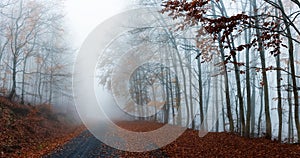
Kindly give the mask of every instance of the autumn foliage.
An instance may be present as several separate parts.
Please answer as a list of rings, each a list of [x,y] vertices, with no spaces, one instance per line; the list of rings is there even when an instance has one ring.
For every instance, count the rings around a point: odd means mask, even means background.
[[[163,8],[162,13],[167,14],[178,22],[176,31],[180,30],[187,30],[193,28],[195,32],[196,45],[199,50],[197,57],[198,59],[201,55],[205,62],[206,53],[202,56],[201,51],[206,48],[199,44],[203,36],[209,36],[215,44],[219,49],[221,62],[219,65],[223,66],[221,73],[215,75],[225,75],[226,99],[228,118],[230,125],[231,131],[233,131],[233,124],[230,107],[233,99],[230,96],[228,86],[228,73],[231,77],[229,64],[233,64],[234,68],[237,91],[239,109],[240,117],[241,126],[240,130],[242,135],[249,137],[250,131],[250,126],[255,127],[253,123],[250,125],[251,122],[255,122],[255,116],[253,107],[255,100],[253,94],[255,94],[255,86],[251,87],[250,79],[256,76],[254,70],[261,73],[261,80],[259,86],[264,88],[261,94],[262,102],[265,113],[266,138],[272,139],[272,133],[273,129],[270,111],[271,102],[269,98],[274,94],[270,89],[272,83],[267,79],[275,76],[266,71],[276,70],[277,87],[281,87],[284,82],[292,82],[292,88],[293,96],[294,103],[289,102],[290,107],[294,106],[294,112],[289,108],[289,115],[295,114],[291,118],[289,122],[294,118],[299,142],[300,138],[299,107],[298,84],[297,86],[298,77],[296,74],[297,66],[294,66],[297,60],[298,42],[297,37],[300,33],[298,26],[294,25],[299,21],[299,1],[293,0],[288,3],[283,4],[282,0],[272,1],[268,0],[256,1],[232,1],[210,0],[194,0],[190,1],[184,0],[164,0],[162,4]],[[278,126],[279,132],[278,136],[281,141],[282,126],[283,108],[282,96],[286,95],[284,91],[278,90],[276,95],[278,96],[277,108],[279,125]],[[242,82],[241,78],[245,78],[247,95],[242,96]],[[280,61],[281,56],[286,56],[288,52],[288,64],[284,66]],[[289,74],[286,81],[280,76],[285,73]],[[230,7],[231,3],[235,3],[237,6],[236,10]],[[245,104],[247,104],[246,113],[246,119],[244,118]],[[293,130],[289,127],[289,138]],[[276,66],[269,64],[274,64],[274,58],[276,61]],[[259,63],[262,67],[256,67]],[[245,63],[241,62],[246,59]],[[254,128],[251,129],[253,134]],[[254,59],[256,55],[258,59]]]
[[[182,134],[179,138],[170,144],[159,149],[164,153],[170,157],[300,157],[300,146],[296,145],[280,144],[279,142],[268,140],[264,138],[244,138],[236,134],[223,132],[221,133],[209,133],[203,137],[199,137],[199,131],[189,129]],[[116,123],[121,127],[125,129],[137,132],[141,132],[150,131],[159,128],[163,127],[163,124],[144,121],[139,121],[127,122],[122,122]],[[151,157],[151,152],[143,152],[139,153],[129,152],[124,152],[120,157]],[[171,130],[166,132],[172,132]]]
[[[230,54],[226,55],[227,58],[225,64],[234,63],[231,59],[232,57],[237,55],[237,53],[242,51],[246,48],[250,48],[252,47],[258,49],[258,43],[262,41],[264,48],[269,50],[269,53],[275,56],[280,54],[280,47],[288,47],[281,42],[280,33],[276,31],[278,28],[278,21],[272,19],[268,19],[266,15],[259,15],[260,17],[251,16],[247,15],[243,12],[233,15],[228,17],[224,15],[220,17],[215,17],[210,15],[211,6],[208,4],[212,1],[208,0],[182,1],[175,0],[163,1],[163,8],[162,13],[166,13],[174,19],[182,18],[182,23],[178,23],[177,30],[181,29],[182,30],[188,27],[195,26],[202,26],[197,32],[196,37],[200,37],[204,34],[208,34],[211,35],[213,40],[217,40],[222,43],[223,49],[229,49]],[[237,46],[233,47],[230,46],[232,42],[232,38],[236,37],[246,30],[253,28],[258,28],[262,30],[262,34],[253,34],[253,39],[249,43],[241,44]],[[266,19],[259,26],[255,25],[255,21],[257,18]],[[199,47],[201,50],[203,49]]]
[[[52,106],[48,105],[31,106],[29,105],[21,105],[11,102],[1,96],[0,101],[0,157],[39,157],[45,153],[49,152],[58,146],[64,143],[82,131],[82,128],[80,128],[68,120],[67,116],[62,116],[53,109]]]

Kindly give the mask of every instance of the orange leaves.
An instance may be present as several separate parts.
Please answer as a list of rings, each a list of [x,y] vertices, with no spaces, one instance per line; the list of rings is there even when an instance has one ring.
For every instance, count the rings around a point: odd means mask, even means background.
[[[217,46],[216,46],[213,44],[212,43],[214,42],[212,38],[210,37],[201,36],[203,37],[199,38],[198,37],[196,43],[196,47],[200,50],[201,54],[201,57],[204,62],[208,62],[212,60],[213,54],[217,54],[219,53],[218,50]],[[199,58],[200,56],[200,54],[198,54],[196,58]],[[204,31],[202,28],[201,31]],[[200,35],[198,36],[200,37]]]
[[[163,148],[167,153],[170,157],[199,157],[200,154],[202,158],[203,157],[258,157],[259,155],[267,157],[272,157],[272,155],[285,155],[288,157],[296,156],[295,152],[299,149],[291,145],[285,145],[277,143],[260,138],[255,139],[251,139],[243,138],[234,134],[226,133],[210,133],[203,138],[199,138],[196,131],[188,130],[178,139],[169,145]],[[289,152],[294,151],[293,154]]]
[[[200,131],[191,130],[189,129],[181,136],[170,144],[160,149],[162,152],[166,153],[168,157],[275,157],[276,155],[280,155],[280,157],[300,157],[300,145],[295,145],[281,144],[277,142],[268,140],[263,138],[246,138],[233,134],[224,132],[222,133],[209,133],[205,136],[201,138],[198,135]],[[120,127],[127,129],[135,129],[132,131],[148,131],[149,129],[154,130],[162,125],[157,123],[141,121],[136,121],[134,122],[121,122],[117,123]],[[121,153],[120,157],[150,157],[149,152],[136,153],[130,152]],[[171,130],[167,132],[173,132]],[[174,130],[176,129],[174,126]]]
[[[51,151],[55,148],[60,144],[62,144],[75,136],[73,133],[74,127],[67,125],[63,121],[55,120],[51,120],[49,116],[54,116],[54,113],[49,105],[45,105],[38,107],[33,107],[25,105],[21,105],[13,103],[2,97],[0,97],[0,103],[1,107],[0,112],[0,157],[20,157],[21,154],[23,158],[24,157],[40,157],[47,152]],[[84,128],[80,128],[76,134],[79,134]]]
[[[206,12],[207,9],[206,6],[208,4],[209,0],[205,1],[206,0],[196,0],[189,2],[185,1],[187,0],[182,1],[174,0],[165,0],[167,1],[163,1],[162,5],[164,8],[163,10],[162,8],[162,13],[168,12],[170,17],[171,16],[173,19],[182,18],[183,18],[184,24],[180,26],[182,28],[189,25],[190,26],[198,25],[199,20],[200,21],[203,21],[205,18],[203,16]]]

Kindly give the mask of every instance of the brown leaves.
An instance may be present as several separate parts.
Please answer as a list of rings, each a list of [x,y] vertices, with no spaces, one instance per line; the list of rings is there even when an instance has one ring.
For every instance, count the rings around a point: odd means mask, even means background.
[[[162,13],[166,13],[166,12],[170,13],[168,15],[172,17],[173,19],[182,18],[184,19],[184,24],[179,26],[181,30],[182,29],[186,26],[191,26],[198,25],[199,20],[200,21],[203,21],[205,18],[203,16],[206,12],[207,9],[206,6],[210,0],[204,1],[206,0],[196,0],[189,2],[188,2],[185,0],[181,1],[175,0],[166,0],[168,1],[163,1],[162,5],[164,8],[162,11]]]
[[[286,157],[294,157],[300,154],[299,151],[299,147],[291,145],[282,144],[270,141],[262,138],[250,139],[244,138],[234,134],[226,133],[209,133],[202,138],[198,137],[198,131],[188,130],[178,139],[172,143],[162,149],[165,151],[172,157],[260,157],[258,156],[267,157],[271,157],[279,155]]]
[[[181,22],[178,27],[175,31],[184,29],[189,26],[200,25],[201,23],[201,28],[197,32],[197,47],[204,51],[203,45],[200,46],[199,41],[203,40],[202,38],[205,34],[210,36],[212,40],[210,43],[212,43],[217,40],[222,43],[222,47],[225,49],[229,47],[223,44],[226,42],[228,44],[233,41],[225,41],[230,40],[229,36],[236,32],[239,34],[245,29],[242,29],[248,25],[251,18],[243,12],[229,17],[222,16],[220,17],[211,17],[206,14],[209,9],[210,9],[208,5],[209,0],[206,1],[202,0],[196,0],[188,2],[186,0],[182,1],[172,0],[168,0],[163,3],[164,8],[161,12],[170,12],[169,16],[174,17],[172,18],[176,19],[180,17],[184,19],[182,24]],[[230,49],[230,56],[228,56],[226,60],[229,61],[231,58],[231,56],[235,56],[238,52],[242,51],[246,48],[249,48],[253,45],[249,43],[247,44],[238,46],[236,49]],[[206,61],[210,61],[212,57],[207,55],[206,53],[202,53],[203,59]]]
[[[221,133],[209,133],[203,137],[199,137],[199,131],[192,130],[188,129],[185,133],[175,140],[170,144],[160,149],[164,152],[170,157],[277,157],[275,156],[284,157],[300,157],[300,145],[295,145],[281,144],[277,142],[268,140],[263,138],[251,138],[251,139],[242,137],[235,134],[223,132]],[[154,130],[162,125],[157,123],[144,121],[137,121],[133,122],[122,122],[117,124],[126,129],[130,129],[134,131],[147,131],[152,128]],[[151,157],[150,153],[148,152],[135,153],[131,152],[125,152],[120,155],[122,157]],[[172,133],[172,130],[167,131]]]
[[[235,41],[231,37],[236,37],[240,35],[245,30],[253,28],[261,30],[259,35],[253,35],[254,39],[243,45],[241,45],[235,48],[229,48],[230,55],[226,57],[226,61],[231,60],[231,56],[235,56],[237,53],[249,48],[253,47],[257,50],[265,49],[267,51],[272,55],[276,56],[280,54],[281,47],[287,48],[287,45],[283,44],[280,35],[280,21],[268,17],[272,16],[270,14],[260,15],[263,17],[257,17],[249,16],[244,12],[228,17],[224,16],[212,16],[207,14],[208,11],[212,11],[208,4],[211,1],[199,0],[188,1],[184,0],[182,1],[174,0],[166,0],[162,3],[164,8],[162,12],[171,12],[170,16],[176,19],[180,17],[183,21],[178,28],[182,30],[187,27],[197,25],[201,25],[201,29],[203,28],[205,29],[205,33],[210,35],[214,40],[218,40],[221,44],[220,49],[228,49],[230,44]],[[199,30],[196,36],[198,38],[203,35],[203,31]],[[259,18],[264,19],[262,23],[258,18]],[[258,24],[254,23],[257,21]]]
[[[201,54],[201,58],[203,61],[204,62],[208,62],[212,60],[213,56],[213,54],[217,54],[219,53],[218,50],[217,46],[216,46],[213,44],[211,44],[215,41],[210,37],[205,36],[205,35],[204,31],[203,33],[201,32],[205,30],[203,28],[199,30],[201,33],[202,34],[198,36],[196,43],[196,47],[200,50]],[[196,58],[198,59],[200,56],[200,54],[198,54]]]
[[[67,123],[57,119],[50,105],[43,105],[35,107],[13,103],[6,99],[2,97],[0,97],[0,140],[0,157],[40,157],[47,152],[51,151],[59,145],[67,141],[75,136],[73,132],[74,132],[75,126],[67,125]],[[79,134],[83,129],[81,126],[80,130],[75,131]]]
[[[276,56],[280,54],[281,53],[280,50],[281,47],[288,48],[285,44],[282,43],[282,39],[280,38],[280,34],[278,30],[278,22],[275,22],[271,20],[263,23],[261,27],[262,27],[261,30],[262,30],[261,35],[255,35],[261,40],[259,41],[254,41],[257,42],[261,42],[265,50],[269,50],[269,53],[272,55]],[[257,46],[257,45],[258,44],[254,45]]]

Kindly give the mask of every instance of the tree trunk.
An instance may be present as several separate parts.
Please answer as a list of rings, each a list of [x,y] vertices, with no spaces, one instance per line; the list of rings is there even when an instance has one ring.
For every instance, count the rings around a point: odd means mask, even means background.
[[[252,79],[252,90],[251,111],[251,134],[253,138],[254,136],[255,132],[256,118],[255,120],[256,116],[256,89],[255,84],[256,86],[256,73],[257,73],[253,68],[251,73]],[[256,54],[255,56],[253,52],[252,55],[253,53],[252,60],[253,60],[252,67],[255,67],[257,65],[256,60],[257,62],[256,58],[257,60]]]
[[[251,112],[252,109],[251,104],[251,91],[250,74],[250,60],[249,55],[250,51],[248,47],[246,50],[246,87],[247,107],[246,122],[245,133],[245,137],[249,137],[250,135],[250,130]],[[249,30],[248,32],[246,29],[245,34],[245,41],[246,43],[250,43],[251,31]]]
[[[189,54],[186,54],[188,61],[188,65],[189,81],[189,100],[190,108],[191,124],[191,128],[194,129],[195,129],[194,109],[193,103],[193,99],[192,88],[193,88],[192,83],[192,59],[191,59],[192,57],[190,52],[185,52]],[[186,42],[185,43],[186,45],[190,45]]]
[[[239,107],[241,127],[241,133],[244,137],[245,133],[245,123],[244,112],[243,97],[241,91],[240,74],[240,72],[238,66],[235,64],[234,63],[235,70],[235,74],[237,85],[237,95],[239,102]],[[236,62],[237,62],[236,57],[236,56],[233,57],[235,63]]]
[[[170,73],[167,72],[162,72],[162,74],[166,74],[163,76],[166,76],[165,79],[164,83],[165,85],[166,101],[163,109],[164,111],[164,118],[163,122],[166,124],[168,123],[169,119],[170,99],[170,97],[169,92],[170,94],[169,86],[170,78],[168,74]],[[169,70],[164,70],[167,71]]]
[[[298,142],[300,142],[300,130],[299,113],[299,105],[297,83],[295,73],[296,72],[294,62],[294,49],[293,40],[290,38],[288,38],[289,57],[289,61],[291,70],[291,76],[293,87],[294,101],[295,107],[294,111],[295,123],[297,130]],[[283,16],[283,19],[286,27],[287,35],[288,37],[292,37],[292,34],[290,28],[290,24],[286,16]],[[281,0],[278,0],[280,6],[283,12],[284,12],[284,8]]]
[[[276,64],[278,69],[277,72],[277,85],[278,89],[277,87],[278,102],[278,106],[277,108],[279,121],[278,136],[278,141],[281,142],[282,136],[282,100],[281,96],[282,98],[281,91],[281,71],[279,70],[280,66],[280,56],[279,54],[276,58]]]
[[[181,126],[182,124],[182,119],[181,102],[181,95],[180,91],[181,91],[178,78],[177,60],[176,55],[175,54],[174,56],[172,52],[171,58],[172,56],[172,63],[174,67],[175,75],[175,105],[177,109],[177,113],[178,112],[176,121],[177,125]]]
[[[263,47],[262,42],[260,38],[258,38],[258,44],[259,48],[258,48],[260,55],[262,70],[263,81],[262,82],[264,89],[264,95],[265,111],[266,129],[266,133],[265,137],[268,139],[271,139],[272,137],[272,128],[270,115],[269,102],[269,97],[268,82],[266,68],[265,56],[265,52]],[[255,0],[253,0],[252,3],[254,10],[254,16],[257,17],[257,11],[258,11]],[[258,20],[256,17],[255,22],[255,24],[256,28],[260,28],[258,26]],[[261,34],[259,29],[256,29],[256,34],[259,36]]]
[[[9,96],[8,95],[9,100],[13,100],[16,93],[16,78],[17,72],[16,70],[17,66],[17,62],[16,55],[14,55],[13,60],[12,76],[12,86]]]
[[[261,130],[261,123],[262,119],[261,121],[262,118],[263,104],[264,99],[262,98],[264,97],[263,94],[263,86],[260,90],[260,100],[261,104],[259,116],[258,121],[258,136],[260,136]]]
[[[25,80],[26,66],[26,59],[24,62],[22,76],[22,83],[21,98],[21,104],[24,104],[24,100],[25,90]]]
[[[230,132],[234,132],[234,123],[232,114],[231,109],[230,97],[229,84],[228,86],[229,81],[227,69],[227,65],[225,64],[224,65],[224,81],[225,87],[226,101],[227,115],[229,122],[230,128]],[[219,37],[218,41],[222,60],[223,63],[225,63],[225,52],[224,51],[223,45],[220,38],[220,34],[217,36]],[[216,13],[214,3],[212,3],[212,6],[214,17],[216,17]]]
[[[198,77],[199,93],[199,103],[200,115],[199,119],[200,117],[200,127],[201,125],[202,124],[204,119],[203,104],[203,92],[202,88],[203,90],[202,81],[202,71],[200,58],[197,59],[198,69]]]
[[[214,82],[215,89],[215,93],[214,91],[215,95],[215,115],[213,119],[217,120],[216,121],[216,126],[215,124],[216,130],[214,131],[219,132],[219,121],[218,114],[219,116],[218,106],[221,106],[217,104],[219,104],[218,87],[219,87],[218,84],[218,76],[215,77],[215,84]]]

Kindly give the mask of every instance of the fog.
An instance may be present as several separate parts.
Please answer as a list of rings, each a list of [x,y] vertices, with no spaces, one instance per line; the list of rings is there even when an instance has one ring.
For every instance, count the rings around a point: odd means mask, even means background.
[[[236,11],[251,15],[252,10],[240,2],[226,2],[224,6],[230,6],[225,13],[225,8],[216,8],[215,16],[222,16],[221,19],[208,20],[201,28],[195,27],[189,27],[188,19],[183,21],[176,16],[161,14],[161,8],[155,8],[157,1],[129,0],[112,0],[108,1],[92,0],[84,0],[49,1],[40,0],[32,1],[21,1],[16,0],[10,5],[0,5],[1,10],[0,19],[0,51],[0,95],[22,104],[29,104],[33,105],[46,104],[53,105],[63,113],[67,115],[78,114],[80,119],[95,136],[103,138],[102,131],[109,126],[116,126],[112,121],[129,120],[145,120],[180,126],[197,130],[216,131],[232,131],[263,136],[265,131],[275,139],[278,132],[278,138],[294,138],[295,131],[300,132],[298,120],[297,85],[295,74],[299,74],[299,46],[295,44],[294,55],[283,46],[288,48],[290,37],[282,37],[282,41],[276,40],[272,42],[283,44],[281,48],[266,44],[265,52],[260,52],[258,41],[261,37],[250,32],[260,30],[239,24],[239,31],[233,31],[234,39],[226,38],[228,46],[224,45],[224,40],[216,40],[217,34],[208,31],[218,23],[213,20],[222,21],[224,14],[235,15]],[[256,18],[264,27],[275,24],[274,19],[277,15],[271,18],[264,14],[266,19]],[[291,56],[295,58],[296,70],[294,75],[289,72],[293,65]],[[239,51],[237,61],[227,62],[226,56],[229,60],[236,55],[232,51]],[[281,50],[281,59],[274,58],[273,53]],[[251,46],[244,51],[247,45],[239,45],[251,42]],[[275,62],[277,67],[282,67],[283,73],[280,68],[274,69]],[[230,44],[238,49],[231,50]],[[298,16],[293,18],[299,22]],[[294,86],[290,84],[293,79]],[[291,11],[296,10],[291,6]],[[274,38],[279,36],[274,33]],[[244,64],[247,63],[251,70]],[[235,6],[237,10],[231,8]],[[297,15],[293,13],[291,17]]]
[[[66,10],[66,15],[68,31],[70,32],[70,38],[74,47],[79,48],[85,39],[91,31],[105,20],[116,14],[121,12],[128,8],[129,4],[129,0],[111,0],[107,1],[97,0],[66,0],[65,4]]]

